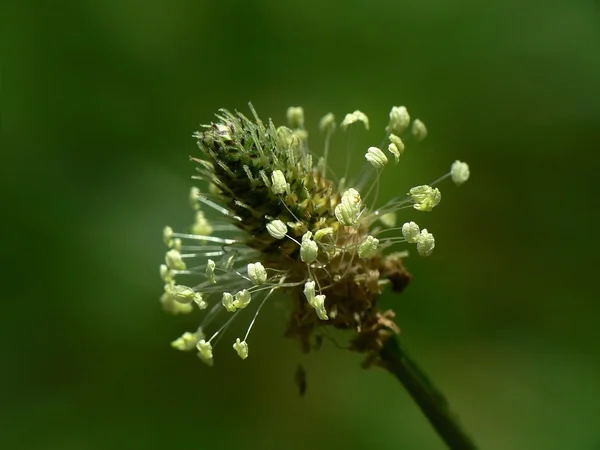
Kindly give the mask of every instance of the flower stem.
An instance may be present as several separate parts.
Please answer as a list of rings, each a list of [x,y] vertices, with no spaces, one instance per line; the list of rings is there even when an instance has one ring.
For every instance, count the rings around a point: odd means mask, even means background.
[[[462,428],[457,418],[451,413],[447,400],[431,382],[425,374],[403,348],[398,339],[390,337],[380,352],[381,365],[397,378],[402,384],[427,418],[437,433],[451,450],[477,450],[476,446]]]

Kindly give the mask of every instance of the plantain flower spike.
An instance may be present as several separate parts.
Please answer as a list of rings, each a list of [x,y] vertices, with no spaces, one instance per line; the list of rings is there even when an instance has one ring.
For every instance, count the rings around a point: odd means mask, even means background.
[[[162,240],[167,248],[159,273],[165,288],[159,302],[167,313],[200,316],[196,332],[185,332],[170,343],[173,348],[183,351],[197,350],[200,359],[210,366],[221,351],[218,346],[233,320],[244,322],[247,328],[244,338],[236,338],[232,346],[241,359],[247,359],[251,328],[261,322],[260,310],[274,303],[286,305],[289,315],[285,335],[299,342],[302,350],[308,352],[328,331],[325,327],[346,331],[349,349],[364,354],[369,364],[378,362],[378,355],[386,340],[398,332],[393,311],[381,311],[379,299],[386,288],[400,293],[412,279],[404,265],[408,247],[415,244],[418,255],[430,256],[435,246],[434,234],[407,220],[400,228],[395,225],[407,210],[430,211],[442,200],[437,183],[449,177],[457,186],[465,183],[470,175],[467,163],[455,160],[447,174],[433,183],[404,187],[406,195],[386,201],[378,200],[379,180],[389,156],[376,146],[366,146],[365,157],[372,168],[354,185],[351,177],[338,178],[327,164],[342,154],[335,146],[336,121],[332,112],[313,123],[306,120],[304,110],[298,106],[287,109],[287,126],[276,126],[272,120],[261,120],[251,104],[249,114],[220,110],[213,122],[202,126],[194,135],[198,147],[191,158],[196,165],[195,179],[199,182],[188,192],[192,223],[180,231],[168,226],[162,230]],[[405,142],[414,144],[426,137],[428,131],[419,119],[412,120],[405,106],[391,108],[386,129],[373,141],[387,143],[387,150],[397,162],[405,149]],[[369,130],[369,119],[362,111],[342,115],[341,130],[360,123]],[[324,140],[322,151],[308,147],[307,129],[314,125],[320,128]]]

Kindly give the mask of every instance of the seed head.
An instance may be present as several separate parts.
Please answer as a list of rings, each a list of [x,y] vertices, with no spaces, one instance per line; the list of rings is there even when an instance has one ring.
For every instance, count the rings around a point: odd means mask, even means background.
[[[440,202],[441,194],[435,183],[411,188],[406,196],[378,206],[377,197],[379,178],[388,161],[384,152],[374,145],[366,149],[365,156],[376,176],[367,186],[332,180],[327,162],[331,138],[337,128],[331,112],[321,119],[319,126],[325,137],[324,151],[315,163],[308,147],[304,113],[302,107],[292,107],[287,110],[288,127],[276,127],[272,121],[262,122],[250,104],[251,119],[239,112],[219,111],[216,122],[203,126],[195,135],[199,153],[191,158],[197,165],[195,177],[205,184],[191,189],[189,200],[196,219],[187,233],[175,232],[170,226],[163,229],[163,240],[168,249],[159,273],[165,285],[161,303],[166,311],[177,315],[210,308],[196,330],[185,333],[170,344],[178,350],[197,350],[199,358],[211,366],[213,362],[213,347],[236,317],[247,317],[243,310],[251,310],[247,328],[246,335],[229,343],[242,360],[248,358],[248,338],[263,306],[270,301],[286,303],[290,313],[286,335],[299,341],[303,350],[312,348],[311,339],[322,337],[324,326],[350,331],[350,349],[367,354],[372,363],[387,338],[398,332],[392,311],[380,312],[377,307],[379,295],[387,285],[397,293],[405,288],[411,277],[401,261],[409,253],[387,251],[397,244],[416,245],[417,253],[429,257],[435,246],[434,236],[411,221],[396,229],[396,214],[402,210],[430,211]],[[405,107],[393,107],[387,129],[389,140],[388,150],[397,161],[405,149],[403,137],[408,132],[418,141],[427,136],[425,125],[417,119],[412,122]],[[457,184],[463,184],[469,177],[468,165],[456,160],[449,173],[439,180],[449,177]],[[341,124],[343,131],[358,121],[369,129],[369,119],[359,110],[345,116]]]

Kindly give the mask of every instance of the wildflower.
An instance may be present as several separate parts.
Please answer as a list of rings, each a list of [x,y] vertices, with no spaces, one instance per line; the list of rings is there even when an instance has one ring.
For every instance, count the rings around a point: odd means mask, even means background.
[[[470,176],[467,164],[456,160],[447,174],[433,183],[410,188],[407,195],[378,205],[376,194],[380,176],[388,161],[386,154],[377,147],[368,147],[365,158],[375,169],[375,178],[365,189],[332,181],[327,163],[330,140],[336,129],[335,117],[330,113],[322,118],[319,126],[325,137],[323,156],[314,162],[306,138],[304,110],[298,106],[287,110],[288,127],[276,127],[272,121],[261,122],[251,105],[252,118],[222,110],[217,115],[217,120],[194,134],[198,144],[199,156],[190,158],[197,164],[197,177],[206,184],[191,189],[188,199],[196,219],[187,232],[176,232],[170,226],[163,229],[163,240],[167,248],[164,264],[160,265],[160,275],[165,287],[161,300],[164,309],[173,314],[188,314],[208,308],[196,332],[186,332],[170,344],[177,350],[188,351],[196,349],[201,360],[212,366],[215,347],[234,319],[242,320],[250,314],[246,334],[229,343],[242,359],[248,358],[248,339],[264,305],[270,301],[290,302],[291,313],[286,335],[299,341],[303,350],[309,351],[312,337],[318,337],[325,326],[351,331],[350,349],[376,357],[384,342],[397,331],[391,311],[379,312],[377,299],[387,284],[396,292],[403,290],[411,278],[402,263],[408,252],[389,252],[389,248],[396,245],[415,245],[420,256],[429,256],[436,245],[433,235],[410,220],[396,229],[396,217],[402,210],[431,211],[442,199],[436,184],[449,177],[457,184],[463,184]],[[389,144],[387,149],[397,161],[405,149],[403,138],[408,132],[419,142],[428,132],[420,119],[412,121],[405,106],[392,108],[387,129]],[[359,110],[345,116],[340,125],[342,129],[359,122],[369,129],[369,118]]]

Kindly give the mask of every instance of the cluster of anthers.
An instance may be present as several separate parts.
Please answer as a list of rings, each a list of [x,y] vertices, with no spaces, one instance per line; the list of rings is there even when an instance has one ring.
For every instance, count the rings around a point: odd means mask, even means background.
[[[185,351],[196,350],[201,360],[212,366],[214,348],[234,319],[244,311],[254,309],[245,336],[234,341],[233,348],[243,360],[248,356],[248,337],[261,309],[270,298],[288,302],[291,313],[286,335],[299,340],[304,351],[309,351],[312,337],[320,342],[327,326],[354,331],[348,347],[368,355],[372,363],[386,339],[399,331],[393,320],[393,311],[379,312],[376,301],[386,284],[399,293],[411,279],[401,261],[409,252],[387,252],[393,245],[403,243],[414,244],[421,257],[431,255],[435,245],[434,235],[411,221],[396,227],[396,213],[401,209],[430,212],[441,200],[438,182],[449,177],[459,186],[470,177],[467,163],[455,161],[446,175],[432,183],[411,188],[406,195],[375,207],[381,171],[388,163],[388,155],[378,147],[369,147],[364,156],[368,162],[357,182],[351,185],[343,178],[336,181],[328,169],[328,156],[331,138],[336,128],[335,118],[330,112],[320,120],[320,128],[325,137],[323,153],[315,165],[308,147],[303,108],[293,106],[287,110],[288,126],[275,127],[272,121],[262,122],[250,104],[253,121],[238,112],[219,110],[217,122],[204,126],[195,135],[202,158],[190,158],[198,164],[196,178],[208,182],[205,191],[192,187],[190,201],[196,215],[195,221],[188,233],[178,233],[166,226],[163,237],[168,250],[159,271],[165,284],[161,302],[167,312],[181,315],[209,308],[199,327],[171,342],[174,348]],[[427,134],[426,126],[419,119],[411,120],[406,107],[391,108],[384,144],[397,164],[405,148],[405,142],[423,140]],[[340,126],[343,130],[363,125],[368,131],[369,121],[364,113],[356,111],[346,115]],[[219,213],[216,220],[208,220],[200,207],[207,207]],[[212,328],[213,321],[223,316],[222,325]]]

